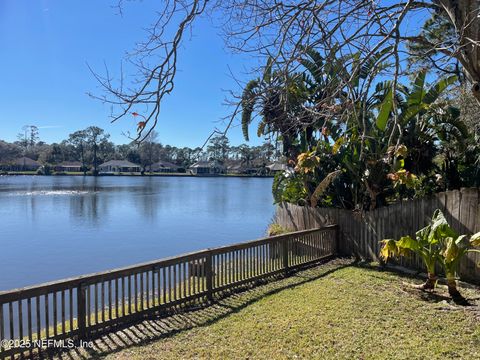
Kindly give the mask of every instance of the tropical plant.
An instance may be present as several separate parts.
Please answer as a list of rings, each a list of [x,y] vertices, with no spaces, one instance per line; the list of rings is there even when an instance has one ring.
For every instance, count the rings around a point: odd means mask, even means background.
[[[276,200],[283,197],[277,193],[283,189],[289,191],[289,195],[283,198],[293,198],[304,204],[333,206],[371,210],[397,200],[425,196],[432,192],[461,187],[464,178],[473,179],[478,171],[471,170],[474,163],[458,162],[469,139],[469,131],[459,117],[459,111],[445,94],[445,90],[458,79],[455,75],[436,79],[427,85],[427,71],[423,69],[418,72],[409,85],[398,83],[393,87],[393,82],[388,80],[377,83],[370,92],[365,93],[362,89],[372,81],[372,70],[379,71],[385,66],[385,53],[381,52],[364,62],[357,53],[343,56],[332,51],[328,57],[311,48],[305,48],[296,73],[287,74],[273,70],[271,62],[267,64],[263,77],[253,80],[246,85],[241,101],[243,135],[248,141],[248,131],[255,114],[261,117],[257,136],[277,136],[283,146],[283,153],[296,169],[295,174],[279,177],[274,188],[277,192]],[[341,79],[355,77],[348,88]],[[362,63],[361,71],[352,74],[351,69]],[[338,170],[337,176],[327,176]]]
[[[390,80],[378,83],[373,93],[368,98],[361,98],[355,103],[356,111],[352,111],[352,119],[345,119],[345,123],[329,134],[328,143],[320,149],[330,151],[339,167],[344,170],[344,180],[348,182],[351,193],[351,202],[354,207],[373,209],[396,200],[425,195],[439,189],[435,180],[440,173],[447,179],[454,178],[455,167],[451,165],[451,161],[441,168],[433,161],[438,154],[451,160],[453,151],[449,151],[449,147],[456,146],[469,136],[462,122],[458,118],[458,110],[447,101],[441,98],[446,88],[456,80],[455,75],[434,81],[430,86],[426,86],[426,71],[421,71],[410,86],[398,84],[397,92],[393,94]],[[388,121],[393,115],[394,103],[399,113],[397,126],[399,130],[395,129],[393,121]],[[361,84],[364,75],[360,73],[357,83]],[[317,151],[317,155],[324,159],[326,152],[321,153]],[[341,204],[350,204],[347,200]]]
[[[250,81],[246,86],[243,92],[241,102],[242,112],[241,119],[243,134],[246,141],[249,141],[249,126],[257,114],[261,117],[258,125],[257,134],[258,137],[269,134],[276,135],[282,144],[283,155],[291,159],[295,158],[299,152],[295,145],[295,141],[303,126],[298,120],[301,116],[302,112],[302,106],[308,99],[308,94],[302,79],[301,74],[295,74],[287,76],[273,71],[268,65],[262,79],[255,79]],[[307,118],[302,120],[308,122]]]
[[[406,256],[412,253],[417,254],[422,259],[427,270],[427,281],[418,287],[424,290],[432,290],[435,288],[437,280],[436,270],[435,269],[438,257],[441,251],[440,246],[437,239],[430,236],[431,229],[431,225],[428,226],[416,232],[414,239],[409,236],[402,236],[399,240],[389,239],[385,239],[381,241],[382,247],[380,254],[381,258],[386,261],[391,258],[394,257]]]
[[[464,147],[464,142],[468,137],[468,130],[459,117],[459,112],[457,108],[452,106],[450,102],[442,98],[446,88],[457,80],[456,76],[443,77],[427,87],[426,82],[427,70],[422,70],[417,75],[413,83],[409,88],[408,93],[402,106],[399,118],[399,123],[403,130],[401,135],[402,143],[408,147],[409,153],[405,160],[405,169],[417,175],[423,174],[427,176],[441,173],[448,183],[453,183],[452,179],[456,177],[455,173],[456,167],[452,168],[451,163],[452,152],[450,147],[460,148]],[[440,162],[435,163],[433,159],[443,159],[443,166],[438,166]]]
[[[441,262],[445,272],[449,294],[455,299],[461,299],[462,297],[457,288],[456,279],[460,262],[464,255],[470,252],[480,252],[479,250],[472,248],[480,245],[480,232],[469,237],[468,235],[459,235],[452,229],[450,227],[444,218],[441,220],[444,221],[449,229],[449,234],[442,239],[443,251],[441,254]]]
[[[456,279],[458,268],[460,261],[465,254],[472,251],[479,251],[472,248],[480,244],[480,232],[470,237],[467,235],[460,235],[450,226],[441,210],[437,209],[434,213],[429,225],[417,231],[414,238],[407,235],[402,237],[398,240],[390,239],[381,240],[382,246],[380,253],[381,258],[386,261],[393,257],[399,257],[417,254],[423,261],[426,267],[428,276],[426,282],[418,287],[424,290],[432,290],[435,288],[437,277],[435,269],[437,263],[441,264],[445,272],[449,294],[455,299],[460,299],[461,296],[456,287]]]

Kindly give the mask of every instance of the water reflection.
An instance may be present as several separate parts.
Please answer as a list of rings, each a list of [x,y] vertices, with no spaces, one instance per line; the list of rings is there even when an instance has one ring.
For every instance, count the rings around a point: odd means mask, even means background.
[[[91,227],[92,226],[97,226],[98,224],[100,213],[103,218],[108,218],[108,206],[103,206],[103,210],[99,212],[99,197],[98,192],[94,192],[88,193],[88,191],[85,195],[79,196],[72,196],[69,198],[70,202],[70,210],[71,220],[77,224],[89,223]],[[107,201],[102,201],[105,203]]]
[[[252,239],[262,236],[274,212],[271,194],[271,179],[241,178],[138,177],[36,177],[32,176],[4,177],[0,181],[0,290],[32,284],[136,263],[208,247]],[[6,271],[13,268],[20,270],[13,272]]]

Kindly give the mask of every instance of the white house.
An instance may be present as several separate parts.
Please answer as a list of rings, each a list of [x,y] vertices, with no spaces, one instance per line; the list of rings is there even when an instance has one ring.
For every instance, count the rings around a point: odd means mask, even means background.
[[[131,173],[139,172],[142,170],[141,169],[140,165],[135,164],[126,160],[111,160],[99,165],[99,171],[102,173],[122,173],[120,172]]]
[[[150,170],[154,172],[169,173],[174,173],[178,172],[182,168],[177,165],[169,162],[160,160],[149,167]]]
[[[66,161],[55,166],[55,171],[74,172],[80,172],[82,169],[82,163],[78,161],[74,161],[70,162]]]
[[[199,161],[190,166],[189,170],[191,174],[196,175],[216,175],[221,174],[225,172],[225,167],[217,161]]]

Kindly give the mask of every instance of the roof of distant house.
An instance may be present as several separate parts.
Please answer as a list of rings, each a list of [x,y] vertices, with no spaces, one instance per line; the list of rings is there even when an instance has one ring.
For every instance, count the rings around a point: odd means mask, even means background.
[[[153,169],[154,168],[161,168],[159,167],[168,168],[178,168],[179,166],[173,163],[161,160],[151,165]]]
[[[32,166],[40,166],[42,165],[38,162],[30,158],[26,157],[20,157],[22,158],[15,159],[13,163],[17,165]]]
[[[190,166],[190,168],[209,167],[207,168],[214,167],[222,167],[223,165],[216,161],[199,161]]]
[[[100,165],[100,167],[107,166],[127,167],[140,167],[140,165],[136,164],[133,163],[126,160],[110,160]]]
[[[284,164],[278,163],[273,163],[265,167],[269,168],[272,171],[277,171],[286,170],[287,168],[288,167]]]
[[[248,162],[243,160],[237,159],[230,159],[225,162],[225,164],[229,170],[250,169],[254,169],[261,168],[265,167],[265,160],[260,158],[256,159],[253,159]]]
[[[240,163],[233,163],[228,165],[226,169],[233,170],[243,169],[245,167],[241,164],[243,163],[238,162]]]
[[[82,167],[82,163],[78,161],[65,161],[61,163],[60,162],[59,166],[66,167]]]

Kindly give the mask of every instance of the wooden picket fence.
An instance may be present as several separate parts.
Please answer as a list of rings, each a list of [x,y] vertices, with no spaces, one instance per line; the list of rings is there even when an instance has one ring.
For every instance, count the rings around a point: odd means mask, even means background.
[[[397,239],[404,235],[413,236],[417,230],[426,225],[436,209],[441,209],[452,226],[461,234],[471,234],[480,231],[480,193],[478,188],[461,188],[463,189],[438,193],[431,197],[405,201],[371,211],[364,212],[330,208],[312,208],[284,203],[277,207],[275,222],[285,227],[296,231],[323,226],[329,224],[335,224],[339,226],[340,234],[338,248],[339,252],[345,255],[354,255],[364,259],[379,261],[378,256],[380,249],[380,240],[388,238]],[[476,283],[480,283],[480,269],[477,265],[480,261],[479,253],[470,253],[464,259],[460,266],[460,278]],[[400,260],[401,265],[421,271],[425,270],[421,260],[415,257]]]
[[[321,228],[307,230],[206,250],[109,271],[62,280],[16,290],[0,292],[0,341],[0,360],[17,355],[30,355],[54,341],[78,340],[91,338],[101,332],[109,331],[149,316],[166,314],[170,310],[208,303],[227,294],[232,290],[270,278],[287,275],[292,271],[311,265],[335,255],[337,250],[338,231],[336,226],[325,226]]]

